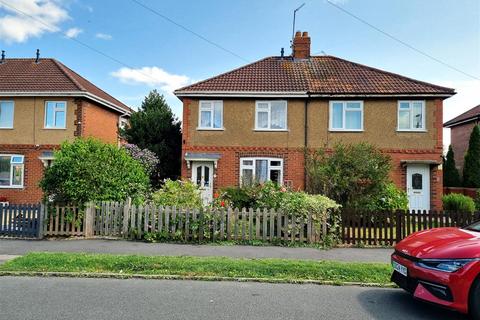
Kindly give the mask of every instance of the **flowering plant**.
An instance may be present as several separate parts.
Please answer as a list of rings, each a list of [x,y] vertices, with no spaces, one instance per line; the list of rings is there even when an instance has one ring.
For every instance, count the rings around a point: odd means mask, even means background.
[[[142,164],[148,174],[151,174],[159,163],[159,160],[155,153],[147,149],[142,149],[134,144],[127,144],[123,146],[123,147],[130,156]]]

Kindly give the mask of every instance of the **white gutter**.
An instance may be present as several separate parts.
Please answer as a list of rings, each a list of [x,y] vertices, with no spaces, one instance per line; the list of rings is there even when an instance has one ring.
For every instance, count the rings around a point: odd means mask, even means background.
[[[455,126],[461,125],[462,124],[477,121],[477,123],[480,119],[480,114],[475,116],[474,116],[467,119],[462,120],[455,122],[452,123],[447,126],[444,126],[444,128],[451,128]]]
[[[269,92],[239,91],[214,91],[192,92],[178,91],[173,93],[178,97],[217,97],[221,96],[228,97],[271,97],[280,98],[284,97],[301,98],[305,98],[309,97],[316,98],[326,98],[337,97],[341,98],[346,97],[373,97],[377,98],[394,97],[427,97],[429,96],[449,98],[454,94],[435,93],[413,94],[309,94],[306,92]]]
[[[46,97],[50,96],[61,97],[82,97],[90,99],[99,103],[120,113],[130,115],[131,112],[117,105],[97,96],[85,91],[50,91],[52,92],[44,91],[10,91],[12,92],[4,91],[0,91],[0,97],[28,97],[37,96]]]

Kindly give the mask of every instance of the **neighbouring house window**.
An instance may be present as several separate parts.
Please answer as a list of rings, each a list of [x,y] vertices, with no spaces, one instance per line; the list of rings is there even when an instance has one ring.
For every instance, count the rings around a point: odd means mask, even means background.
[[[256,104],[255,129],[258,130],[287,130],[287,101],[257,101]]]
[[[47,101],[45,105],[45,128],[52,129],[66,129],[66,102]]]
[[[199,114],[199,122],[198,129],[223,129],[223,101],[200,101]]]
[[[330,127],[330,131],[363,131],[363,101],[330,101],[329,119]]]
[[[5,128],[9,129],[13,128],[14,112],[14,102],[12,101],[0,101],[0,129]]]
[[[240,158],[240,185],[250,185],[254,183],[263,183],[266,181],[272,181],[282,185],[283,175],[283,159],[277,158]]]
[[[425,105],[424,101],[398,101],[398,130],[403,131],[425,131]]]
[[[17,187],[23,187],[24,163],[24,155],[0,155],[0,188]]]

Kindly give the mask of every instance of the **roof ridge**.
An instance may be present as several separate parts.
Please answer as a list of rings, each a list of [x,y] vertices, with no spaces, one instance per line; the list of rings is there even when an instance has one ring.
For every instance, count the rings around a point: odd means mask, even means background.
[[[193,83],[175,90],[174,91],[173,93],[181,91],[186,89],[190,87],[191,86],[201,84],[203,83],[214,79],[220,77],[234,72],[245,68],[255,64],[274,57],[275,56],[268,56],[263,58],[241,66],[223,73],[216,75],[200,81]]]
[[[352,64],[360,67],[367,68],[373,71],[382,73],[401,78],[410,81],[429,86],[439,89],[445,90],[452,91],[452,93],[455,93],[455,89],[447,87],[437,85],[427,82],[415,79],[392,72],[373,67],[363,64],[344,59],[336,56],[330,55],[327,55],[323,56],[312,56],[315,58],[327,57],[333,59],[338,60]]]
[[[69,71],[73,71],[71,70],[67,70],[68,68],[60,62],[55,59],[51,59],[58,68],[67,76],[69,80],[77,86],[79,90],[83,91],[87,91],[77,80],[72,77]]]

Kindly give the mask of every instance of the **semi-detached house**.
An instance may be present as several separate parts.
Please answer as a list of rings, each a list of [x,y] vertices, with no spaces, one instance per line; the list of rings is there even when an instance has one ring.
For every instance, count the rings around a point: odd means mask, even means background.
[[[443,100],[455,94],[453,89],[424,82],[331,56],[310,56],[310,38],[306,32],[297,32],[294,38],[291,56],[272,56],[177,90],[175,94],[183,101],[183,122],[182,177],[190,179],[202,187],[203,196],[206,201],[211,200],[214,190],[227,186],[234,186],[255,181],[261,182],[271,180],[300,189],[305,188],[304,149],[330,148],[338,141],[355,143],[365,141],[375,145],[392,158],[393,167],[391,177],[397,186],[407,191],[411,209],[441,209],[442,183],[442,120]]]
[[[57,60],[44,58],[30,59],[6,59],[3,54],[0,63],[0,200],[12,203],[36,203],[42,199],[42,192],[38,185],[43,173],[44,168],[54,161],[53,152],[64,141],[70,141],[77,137],[95,137],[105,142],[115,144],[119,142],[118,130],[119,124],[123,124],[132,112],[130,108],[102,90]]]

